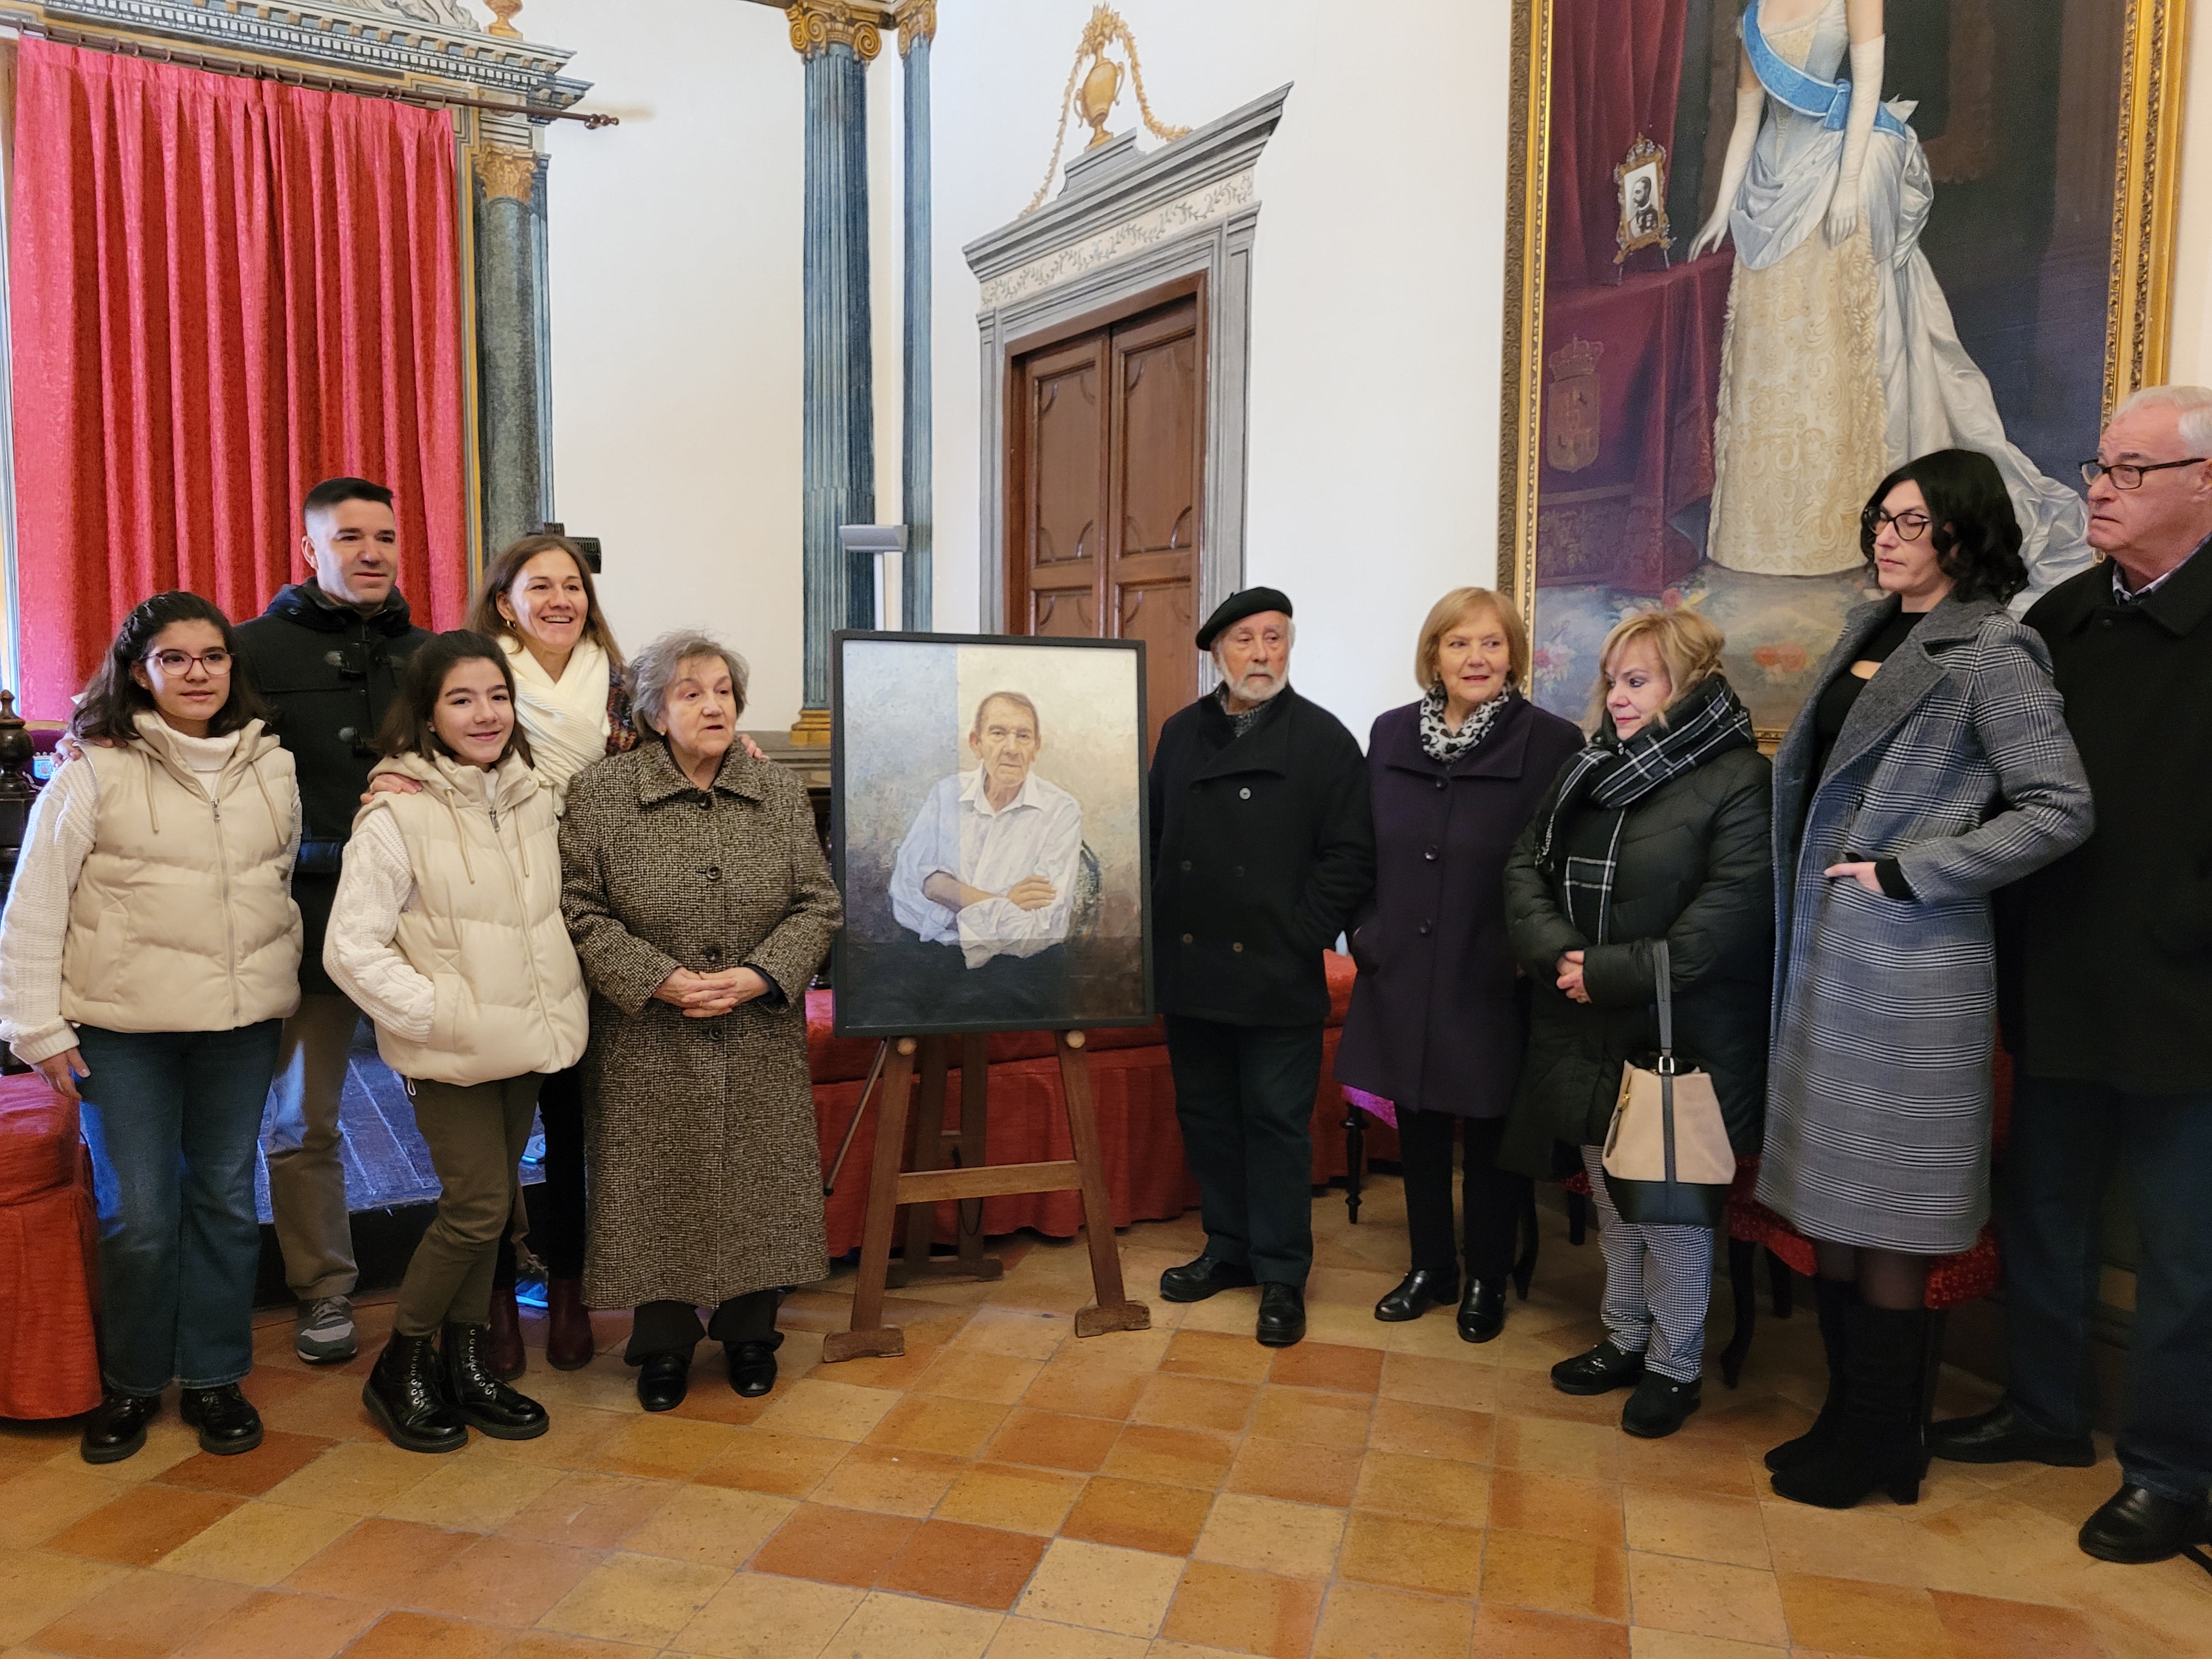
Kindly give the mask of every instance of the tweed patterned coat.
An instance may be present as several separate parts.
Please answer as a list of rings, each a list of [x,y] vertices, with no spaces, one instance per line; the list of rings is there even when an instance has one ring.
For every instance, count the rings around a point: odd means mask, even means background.
[[[570,785],[561,829],[564,915],[592,996],[590,1040],[582,1066],[591,1212],[583,1296],[591,1307],[618,1310],[662,1298],[706,1305],[770,1286],[810,1282],[827,1275],[821,1171],[806,1054],[805,993],[842,919],[842,904],[823,855],[804,788],[787,770],[732,750],[711,791],[702,792],[678,770],[663,742],[652,740],[585,769]],[[651,994],[677,968],[710,972],[750,964],[775,989],[719,1018],[691,1019]]]
[[[1990,895],[2080,845],[2094,824],[2089,786],[2065,724],[2045,642],[1994,602],[1946,599],[1932,610],[1862,690],[1816,779],[1814,708],[1822,690],[1852,663],[1899,603],[1889,598],[1853,611],[1775,759],[1774,812],[1778,941],[1765,1149],[1757,1196],[1813,1238],[1860,1247],[1946,1255],[1972,1247],[1987,1215],[1996,994]],[[1898,900],[1821,872],[1832,864],[1894,858],[1915,898]]]

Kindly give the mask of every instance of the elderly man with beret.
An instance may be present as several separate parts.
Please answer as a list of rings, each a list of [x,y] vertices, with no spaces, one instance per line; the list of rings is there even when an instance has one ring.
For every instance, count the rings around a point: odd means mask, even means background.
[[[1291,690],[1287,672],[1295,632],[1289,598],[1261,586],[1233,594],[1211,615],[1195,638],[1220,669],[1221,684],[1164,723],[1149,777],[1156,972],[1187,1155],[1200,1191],[1207,1244],[1197,1260],[1163,1273],[1160,1293],[1169,1301],[1197,1302],[1231,1287],[1260,1286],[1257,1340],[1272,1347],[1294,1345],[1304,1334],[1304,1287],[1311,1265],[1311,1123],[1329,1001],[1322,957],[1374,884],[1375,859],[1367,770],[1358,743],[1334,716]]]

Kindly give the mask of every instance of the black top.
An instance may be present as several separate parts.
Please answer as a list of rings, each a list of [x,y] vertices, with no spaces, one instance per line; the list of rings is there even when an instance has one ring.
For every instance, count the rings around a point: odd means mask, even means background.
[[[1818,740],[1810,775],[1816,781],[1824,776],[1829,755],[1850,714],[1871,677],[1863,678],[1847,668],[1822,690],[1815,706],[1814,731]],[[1856,660],[1885,663],[1905,642],[1915,627],[1929,612],[1908,612],[1900,606],[1861,649]]]

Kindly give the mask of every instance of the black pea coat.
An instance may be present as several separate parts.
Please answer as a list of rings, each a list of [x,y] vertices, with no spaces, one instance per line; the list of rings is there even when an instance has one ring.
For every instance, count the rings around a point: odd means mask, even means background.
[[[1148,781],[1152,846],[1155,985],[1162,1012],[1241,1025],[1319,1024],[1330,1011],[1323,956],[1373,888],[1375,859],[1367,769],[1357,742],[1332,714],[1286,687],[1268,702],[1255,727],[1238,738],[1216,696],[1206,695],[1171,716],[1163,726]]]
[[[2212,1091],[2212,706],[2206,679],[2212,668],[2212,542],[2153,592],[2130,605],[2115,601],[2111,566],[2101,562],[2045,593],[2024,620],[2047,642],[2065,719],[2095,801],[2095,828],[2086,842],[1997,896],[2002,1029],[2029,1077],[2102,1083],[2129,1093],[2178,1094]]]
[[[1541,1178],[1564,1172],[1554,1147],[1601,1145],[1616,1103],[1625,1061],[1645,1062],[1658,1044],[1652,942],[1663,935],[1669,943],[1677,1056],[1711,1075],[1734,1148],[1740,1157],[1759,1150],[1764,1111],[1774,914],[1771,860],[1771,765],[1754,749],[1734,749],[1664,784],[1629,810],[1620,831],[1612,906],[1612,944],[1595,945],[1564,915],[1553,879],[1537,868],[1534,852],[1557,793],[1549,789],[1506,863],[1505,903],[1512,953],[1534,984],[1528,1054],[1498,1158],[1502,1165]],[[1615,813],[1584,802],[1562,830],[1567,854],[1602,859]],[[1556,988],[1558,958],[1583,949],[1588,1005],[1572,1001]]]
[[[1420,744],[1420,702],[1384,713],[1373,725],[1368,754],[1377,856],[1376,893],[1356,921],[1349,942],[1359,971],[1334,1067],[1339,1081],[1410,1108],[1485,1119],[1505,1115],[1521,1069],[1527,1024],[1504,925],[1504,874],[1507,856],[1564,763],[1585,741],[1577,726],[1517,699],[1475,748],[1448,766],[1433,759]]]
[[[280,589],[262,616],[235,626],[237,645],[253,682],[276,710],[275,732],[295,759],[302,811],[303,836],[292,889],[305,926],[301,988],[307,994],[338,994],[322,966],[323,942],[348,837],[371,770],[379,757],[374,741],[387,709],[396,697],[404,661],[432,635],[411,623],[409,605],[396,590],[374,616],[323,600],[303,582]]]

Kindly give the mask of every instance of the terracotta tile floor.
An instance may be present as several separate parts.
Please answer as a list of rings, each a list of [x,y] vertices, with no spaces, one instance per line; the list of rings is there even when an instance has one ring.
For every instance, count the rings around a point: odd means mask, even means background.
[[[752,1659],[1194,1659],[1225,1652],[1328,1659],[1736,1659],[1787,1652],[1881,1659],[2175,1659],[2212,1653],[2212,1579],[2185,1561],[2132,1570],[2092,1562],[2074,1548],[2075,1528],[2117,1482],[2110,1459],[2091,1471],[1937,1467],[1919,1504],[1826,1514],[1771,1500],[1758,1455],[1808,1423],[1820,1383],[1810,1316],[1764,1322],[1741,1391],[1711,1383],[1706,1408],[1673,1441],[1630,1442],[1614,1426],[1620,1400],[1574,1401],[1549,1389],[1544,1368],[1595,1338],[1599,1258],[1549,1228],[1536,1290],[1492,1345],[1462,1345],[1443,1310],[1407,1327],[1376,1324],[1370,1304],[1397,1279],[1405,1244],[1398,1188],[1379,1182],[1356,1229],[1336,1196],[1320,1199],[1309,1342],[1276,1354],[1251,1340],[1252,1292],[1183,1309],[1155,1299],[1158,1272],[1195,1251],[1194,1221],[1139,1226],[1121,1241],[1131,1287],[1153,1305],[1153,1329],[1078,1342],[1068,1314],[1086,1298],[1080,1246],[1007,1240],[1003,1282],[912,1290],[894,1298],[905,1356],[821,1367],[821,1335],[847,1322],[849,1272],[789,1302],[780,1386],[766,1401],[738,1401],[710,1351],[679,1413],[646,1417],[617,1357],[566,1375],[534,1364],[523,1385],[547,1401],[555,1429],[541,1440],[424,1458],[384,1444],[360,1411],[357,1392],[388,1310],[364,1308],[365,1355],[336,1376],[298,1365],[282,1317],[262,1328],[253,1392],[270,1431],[258,1453],[210,1460],[170,1414],[137,1458],[97,1471],[80,1462],[68,1427],[0,1426],[0,1654],[204,1659],[524,1659],[665,1654]],[[1972,1409],[1989,1390],[1950,1376],[1945,1408]],[[617,1348],[626,1321],[605,1318],[602,1345]]]

